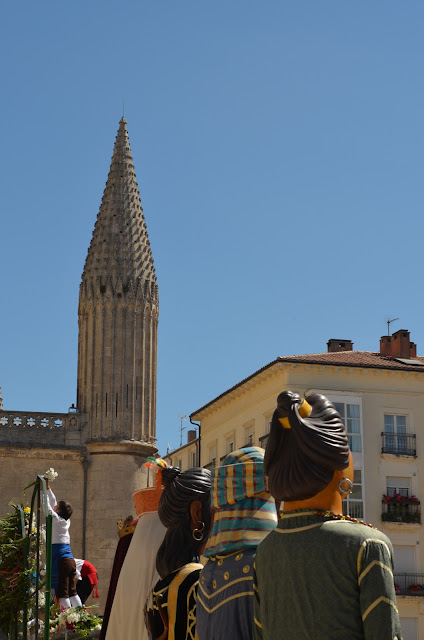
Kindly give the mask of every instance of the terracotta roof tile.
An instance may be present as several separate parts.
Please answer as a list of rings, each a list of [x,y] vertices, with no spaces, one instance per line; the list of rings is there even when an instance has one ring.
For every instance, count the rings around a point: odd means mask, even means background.
[[[355,351],[351,351],[329,352],[303,355],[282,356],[267,364],[227,390],[191,414],[190,417],[194,417],[205,409],[263,371],[278,363],[297,363],[364,368],[390,369],[391,370],[424,372],[424,356],[419,356],[409,359],[409,362],[414,361],[422,362],[423,365],[417,364],[409,364],[392,357],[381,356],[379,352],[359,351]]]
[[[277,361],[284,362],[298,362],[314,364],[334,365],[339,366],[380,368],[389,369],[415,371],[424,371],[423,365],[414,365],[401,362],[397,359],[392,357],[381,356],[378,352],[360,351],[342,351],[340,352],[322,353],[302,355],[286,356],[279,357]],[[415,360],[424,363],[424,357],[418,356],[410,360]]]

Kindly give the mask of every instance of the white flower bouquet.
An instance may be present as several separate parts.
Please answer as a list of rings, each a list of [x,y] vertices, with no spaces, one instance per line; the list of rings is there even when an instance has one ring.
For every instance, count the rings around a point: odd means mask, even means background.
[[[84,607],[73,607],[66,609],[63,607],[59,614],[50,621],[50,634],[51,638],[61,636],[61,632],[70,631],[76,634],[78,638],[92,637],[92,632],[101,630],[102,618],[91,613]]]
[[[58,475],[58,473],[52,468],[50,468],[45,472],[44,477],[45,478],[51,482],[52,480],[53,482]]]

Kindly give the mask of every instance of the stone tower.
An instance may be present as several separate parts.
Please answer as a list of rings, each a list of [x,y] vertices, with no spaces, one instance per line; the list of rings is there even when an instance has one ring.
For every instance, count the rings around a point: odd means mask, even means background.
[[[138,472],[146,457],[156,451],[155,440],[158,303],[158,289],[151,250],[137,184],[125,120],[121,118],[108,177],[87,257],[80,286],[77,407],[82,419],[87,451],[85,463],[85,543],[83,547],[86,559],[94,563],[103,579],[109,573],[116,546],[116,521],[133,513],[132,492],[141,488],[142,480]]]

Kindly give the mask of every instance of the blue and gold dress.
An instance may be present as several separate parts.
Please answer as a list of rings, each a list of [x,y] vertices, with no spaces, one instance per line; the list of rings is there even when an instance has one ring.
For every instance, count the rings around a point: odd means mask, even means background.
[[[253,634],[253,565],[257,546],[277,524],[277,518],[274,500],[268,492],[263,470],[264,450],[258,447],[245,447],[228,455],[221,467],[212,470],[212,503],[215,511],[212,529],[204,554],[208,561],[200,576],[197,609],[197,629],[199,640],[250,640]]]

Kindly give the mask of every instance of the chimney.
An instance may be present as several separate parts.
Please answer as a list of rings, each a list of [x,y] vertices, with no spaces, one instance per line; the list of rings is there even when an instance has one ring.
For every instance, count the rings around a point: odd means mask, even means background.
[[[328,339],[330,340],[327,343],[328,353],[331,353],[345,351],[353,351],[353,342],[350,340]]]
[[[408,359],[416,357],[416,344],[410,341],[410,331],[400,329],[391,336],[382,336],[380,340],[380,355],[388,357]]]
[[[196,435],[196,430],[192,429],[194,430],[188,430],[187,435],[187,443],[189,443],[195,440],[197,436]]]

